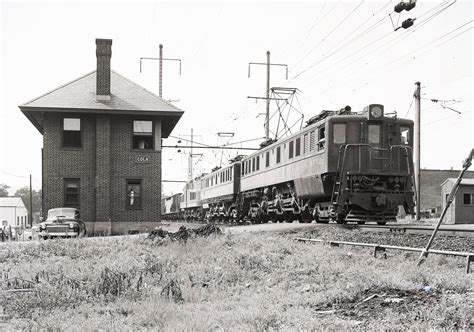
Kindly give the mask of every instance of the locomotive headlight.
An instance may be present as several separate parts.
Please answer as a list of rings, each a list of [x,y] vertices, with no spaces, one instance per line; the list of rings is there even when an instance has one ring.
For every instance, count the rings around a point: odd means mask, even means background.
[[[395,179],[394,179],[396,183],[399,183],[400,179],[399,177],[395,177]]]
[[[363,113],[367,115],[368,120],[380,120],[384,115],[384,106],[381,104],[370,104],[364,108]]]
[[[383,111],[381,107],[377,106],[372,106],[370,110],[371,117],[375,118],[379,118],[383,115]]]

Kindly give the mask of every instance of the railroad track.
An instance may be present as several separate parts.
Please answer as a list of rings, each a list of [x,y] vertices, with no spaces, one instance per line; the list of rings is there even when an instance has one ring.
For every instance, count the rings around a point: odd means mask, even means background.
[[[315,227],[339,227],[345,229],[358,229],[362,231],[386,233],[405,234],[419,234],[430,235],[433,231],[434,226],[430,225],[414,224],[393,224],[385,225],[367,224],[363,225],[353,224],[338,224],[334,223],[324,224],[320,224],[312,223],[311,225]],[[474,225],[442,225],[438,231],[438,235],[458,237],[474,237]],[[218,223],[217,225],[232,227],[237,226],[251,226],[246,223],[237,223],[236,225],[223,223],[223,224]],[[204,222],[194,222],[193,224],[207,224]]]
[[[429,235],[433,232],[434,226],[422,225],[405,224],[379,225],[354,225],[350,224],[340,225],[335,225],[343,228],[354,229],[359,229],[364,231],[377,232],[387,232],[399,234],[427,234]],[[438,232],[439,235],[447,236],[464,237],[474,237],[474,226],[454,225],[442,225]]]

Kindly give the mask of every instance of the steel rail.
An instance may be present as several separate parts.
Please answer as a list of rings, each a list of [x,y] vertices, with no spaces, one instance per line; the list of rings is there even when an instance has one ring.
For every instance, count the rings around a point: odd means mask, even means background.
[[[433,227],[423,226],[409,226],[387,225],[383,226],[373,225],[354,225],[358,229],[370,231],[377,231],[379,232],[384,231],[393,233],[414,234],[431,234],[433,231]],[[450,227],[439,228],[438,232],[442,235],[446,236],[449,235],[453,236],[474,237],[474,229],[462,229]]]
[[[313,242],[327,244],[331,246],[348,245],[362,247],[368,247],[374,249],[374,256],[375,258],[378,252],[383,252],[387,249],[415,252],[422,252],[426,249],[422,248],[407,247],[388,245],[368,243],[349,242],[343,241],[331,241],[319,239],[305,238],[298,237],[294,240],[301,242]],[[474,262],[474,253],[468,252],[447,251],[430,249],[427,253],[432,254],[447,255],[461,257],[466,257],[466,273],[470,273],[470,266],[471,262]]]

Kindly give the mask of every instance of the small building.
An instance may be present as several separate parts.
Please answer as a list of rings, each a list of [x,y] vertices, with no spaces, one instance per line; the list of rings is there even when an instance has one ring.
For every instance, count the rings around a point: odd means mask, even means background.
[[[50,208],[71,207],[79,209],[89,235],[98,234],[119,234],[134,233],[153,229],[160,220],[161,184],[162,138],[167,138],[183,114],[181,110],[111,69],[112,39],[96,39],[96,49],[97,69],[28,102],[18,107],[43,136],[42,167],[42,208],[45,215]]]
[[[25,228],[28,224],[28,211],[20,197],[11,196],[13,197],[0,197],[0,220],[1,224],[0,228],[7,226],[15,227],[20,228]]]
[[[474,179],[462,179],[459,187],[454,199],[445,216],[445,223],[452,224],[461,224],[474,223]],[[446,205],[447,199],[456,181],[456,178],[449,178],[441,184],[442,200],[442,208],[444,209]]]
[[[422,169],[420,170],[421,184],[421,196],[420,205],[421,211],[429,211],[432,216],[439,216],[442,210],[442,196],[440,184],[451,178],[456,178],[460,174],[461,170]],[[474,171],[467,171],[464,175],[465,180],[474,178]]]

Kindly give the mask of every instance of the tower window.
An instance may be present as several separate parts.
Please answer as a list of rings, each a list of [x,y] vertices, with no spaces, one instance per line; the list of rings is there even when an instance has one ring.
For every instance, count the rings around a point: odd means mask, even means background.
[[[133,121],[133,149],[146,150],[151,150],[154,148],[153,129],[153,121]]]
[[[68,148],[81,148],[82,144],[81,129],[81,122],[80,118],[63,118],[63,130],[62,143],[63,147]]]

